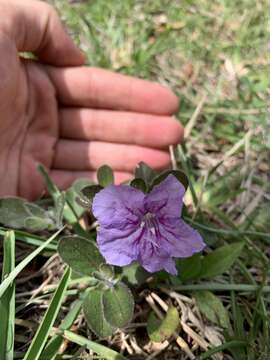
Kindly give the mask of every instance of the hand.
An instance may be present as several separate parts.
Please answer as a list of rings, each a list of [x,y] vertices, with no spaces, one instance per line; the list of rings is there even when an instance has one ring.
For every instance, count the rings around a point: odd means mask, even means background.
[[[0,180],[0,196],[9,195],[18,195],[30,199],[34,199],[42,194],[44,184],[37,170],[37,164],[42,163],[48,168],[53,179],[60,188],[65,188],[79,177],[95,179],[95,170],[104,163],[114,168],[117,182],[127,179],[139,161],[144,161],[155,168],[165,168],[170,164],[168,145],[178,143],[183,134],[183,129],[171,115],[177,110],[177,99],[171,91],[157,84],[116,74],[102,69],[83,67],[84,57],[65,32],[55,11],[48,5],[39,1],[2,0],[0,4],[0,57]],[[39,60],[35,61],[19,57],[18,52],[33,52]]]

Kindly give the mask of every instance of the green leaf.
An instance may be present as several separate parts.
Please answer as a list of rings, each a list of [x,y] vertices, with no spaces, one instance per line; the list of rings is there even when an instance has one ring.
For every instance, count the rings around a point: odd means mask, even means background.
[[[60,229],[46,241],[35,250],[32,252],[14,268],[1,284],[0,287],[0,299],[10,285],[21,271],[44,249],[58,236],[63,229]]]
[[[138,285],[138,286],[144,283],[146,279],[151,275],[143,269],[137,262],[132,262],[131,264],[122,268],[122,277],[124,281],[131,285]]]
[[[227,311],[220,299],[211,292],[209,291],[199,291],[194,293],[194,296],[198,307],[202,313],[208,319],[214,323],[224,328],[229,328],[230,324],[229,316]]]
[[[87,208],[89,210],[91,209],[93,200],[96,194],[103,189],[103,187],[99,185],[89,185],[91,186],[84,187],[80,192],[76,199],[77,203],[83,207]]]
[[[57,206],[58,198],[61,197],[61,192],[53,182],[48,173],[46,169],[43,165],[39,164],[38,166],[38,170],[39,170],[42,176],[47,187],[49,193],[53,199],[54,201],[55,206]],[[64,208],[64,212],[63,214],[68,223],[73,225],[74,226],[74,230],[77,231],[83,232],[83,230],[78,223],[78,217],[71,204],[68,203],[68,199],[66,199],[67,201]]]
[[[0,223],[4,224],[5,226],[17,229],[19,228],[23,228],[24,226],[24,222],[27,217],[31,216],[31,212],[24,206],[26,202],[25,200],[19,198],[13,197],[7,197],[9,198],[4,198],[0,199]]]
[[[204,257],[202,261],[202,271],[200,277],[206,278],[209,277],[214,277],[222,274],[230,268],[242,252],[244,246],[244,242],[237,242],[232,244],[223,246],[215,250],[209,254]]]
[[[143,191],[141,192],[145,192],[147,191],[147,187],[145,182],[144,180],[140,178],[135,178],[137,179],[133,179],[130,183],[130,187],[131,186],[137,189]]]
[[[179,315],[178,311],[175,307],[171,306],[172,307],[169,307],[166,315],[164,319],[163,320],[159,320],[153,312],[150,313],[147,324],[147,331],[149,336],[152,341],[157,342],[162,342],[167,339],[171,337],[176,330],[179,324]]]
[[[105,187],[109,185],[114,184],[114,177],[112,169],[107,165],[104,165],[100,167],[97,172],[97,176],[98,182],[100,186]]]
[[[120,328],[126,326],[131,319],[133,315],[134,309],[134,300],[131,292],[127,286],[119,282],[114,286],[104,291],[103,297],[104,315],[108,323],[115,327]]]
[[[176,265],[178,272],[179,276],[182,281],[186,281],[191,279],[195,279],[199,277],[202,269],[202,255],[199,253],[197,253],[192,256],[187,258],[179,259],[176,260]]]
[[[105,280],[112,281],[114,279],[114,275],[115,275],[113,266],[106,264],[101,264],[99,267],[99,273],[101,277]]]
[[[48,212],[44,210],[36,204],[26,202],[24,199],[13,197],[0,199],[0,221],[6,226],[14,228],[25,228],[32,231],[40,231],[46,229],[55,230],[54,220],[49,216]]]
[[[143,179],[147,187],[151,187],[149,186],[153,183],[152,182],[157,175],[157,172],[155,171],[145,163],[144,162],[140,162],[137,166],[135,170],[135,176],[136,180],[138,178]]]
[[[15,282],[13,281],[8,288],[5,293],[1,296],[0,301],[0,315],[1,319],[0,324],[0,358],[7,360],[13,360],[14,340],[15,309]],[[2,281],[12,272],[15,266],[15,237],[13,231],[9,231],[5,233],[3,247],[3,252],[2,277]]]
[[[74,235],[75,236],[66,236],[61,238],[58,245],[58,251],[63,261],[67,263],[73,270],[82,275],[92,275],[94,271],[99,271],[100,265],[104,263],[104,259],[100,254],[96,244],[92,241],[86,238]]]
[[[6,226],[14,228],[24,228],[28,229],[32,231],[40,231],[48,228],[51,230],[55,229],[54,222],[50,217],[47,211],[46,211],[37,205],[32,203],[29,203],[23,199],[14,197],[9,197],[7,198],[0,199],[0,221]]]
[[[54,323],[59,311],[67,288],[71,273],[71,269],[67,268],[54,294],[50,304],[38,329],[35,335],[27,352],[24,357],[24,360],[34,360],[38,359],[44,347],[48,337],[51,329]]]
[[[78,200],[84,199],[82,195],[81,190],[86,187],[94,185],[93,184],[93,182],[88,179],[82,179],[77,179],[72,185],[66,192],[66,199],[68,203],[72,208],[76,214],[79,219],[87,209],[85,208],[89,209],[89,206],[85,204]]]
[[[114,327],[109,324],[105,318],[104,313],[103,298],[104,290],[98,289],[94,289],[89,291],[84,300],[83,305],[83,309],[86,321],[88,325],[95,334],[100,337],[107,337],[112,335],[114,331]]]
[[[67,330],[63,332],[64,337],[71,342],[75,343],[82,347],[84,347],[94,352],[99,355],[103,358],[107,360],[127,360],[127,358],[113,350],[108,348],[103,345],[99,344],[81,336]]]
[[[28,213],[36,217],[43,218],[47,216],[47,212],[44,209],[37,205],[33,203],[29,203],[25,201],[24,204],[25,208],[30,212]]]
[[[37,231],[41,231],[49,228],[51,230],[55,229],[55,225],[51,219],[41,218],[33,216],[25,219],[24,224],[24,228],[28,229],[29,231],[33,231],[33,232]]]
[[[187,189],[189,185],[189,181],[185,173],[179,170],[168,170],[161,173],[161,174],[154,178],[151,188],[152,187],[156,185],[157,185],[164,180],[170,175],[172,175]]]

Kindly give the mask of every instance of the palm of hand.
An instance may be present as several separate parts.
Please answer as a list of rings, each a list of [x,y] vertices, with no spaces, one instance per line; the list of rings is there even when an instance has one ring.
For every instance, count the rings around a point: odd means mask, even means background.
[[[43,190],[43,181],[36,169],[39,162],[47,167],[52,178],[60,188],[67,188],[76,178],[83,177],[95,179],[96,168],[106,163],[114,169],[117,183],[127,179],[139,161],[144,161],[154,168],[163,168],[169,165],[168,145],[179,142],[183,134],[183,130],[179,123],[170,116],[177,110],[177,98],[167,89],[157,84],[116,74],[105,70],[80,66],[83,61],[81,55],[64,32],[55,12],[43,2],[31,1],[24,5],[16,0],[10,0],[1,2],[2,12],[15,13],[15,20],[8,23],[7,30],[12,36],[5,36],[6,31],[0,34],[0,54],[4,54],[0,61],[0,196],[9,195],[18,195],[31,199],[40,196]],[[44,63],[22,59],[18,56],[17,49],[28,50],[34,48]],[[39,12],[45,15],[41,20],[35,17],[34,7]],[[20,23],[16,19],[23,19],[26,24],[21,28],[25,31],[20,35]],[[12,40],[13,24],[18,24],[18,28],[15,32],[16,41]],[[48,23],[46,37],[41,34],[45,28]],[[32,31],[31,24],[38,29],[36,33]]]
[[[49,170],[53,165],[54,151],[59,134],[58,114],[57,103],[54,86],[47,75],[42,66],[27,60],[20,60],[11,53],[10,56],[6,56],[6,60],[12,59],[5,64],[2,64],[2,68],[6,67],[8,76],[6,80],[5,85],[0,91],[1,101],[1,125],[0,142],[1,146],[0,165],[1,186],[0,195],[20,195],[29,198],[34,198],[40,195],[43,189],[43,185],[42,180],[37,171],[37,164],[42,162]]]

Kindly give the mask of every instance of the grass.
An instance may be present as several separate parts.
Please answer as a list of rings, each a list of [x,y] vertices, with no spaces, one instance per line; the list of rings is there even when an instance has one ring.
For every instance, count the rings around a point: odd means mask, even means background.
[[[102,342],[89,333],[79,312],[75,298],[87,286],[82,282],[71,279],[67,292],[57,288],[63,268],[55,254],[56,244],[52,237],[45,245],[42,237],[16,230],[16,268],[12,264],[12,249],[3,248],[7,274],[0,290],[7,289],[12,297],[13,282],[16,276],[16,297],[14,358],[24,358],[38,327],[41,322],[46,329],[45,359],[51,359],[80,358],[86,358],[99,354],[96,358],[117,359],[186,359],[190,358],[205,359],[231,359],[266,360],[270,358],[269,335],[269,310],[270,174],[270,125],[269,121],[270,87],[270,59],[269,52],[270,24],[269,20],[270,4],[268,0],[217,1],[159,0],[139,1],[123,0],[76,1],[52,0],[72,35],[87,55],[89,65],[108,68],[127,74],[158,81],[171,87],[179,97],[180,103],[178,117],[188,128],[185,144],[176,148],[174,152],[175,161],[184,169],[192,181],[186,204],[192,215],[190,222],[199,229],[211,250],[240,241],[245,243],[245,249],[229,271],[205,280],[192,279],[184,283],[176,281],[164,286],[161,273],[159,281],[151,287],[154,309],[164,302],[174,304],[179,309],[182,325],[178,332],[178,343],[172,338],[165,349],[150,342],[146,335],[144,314],[149,312],[146,289],[136,295],[138,311],[129,328]],[[196,291],[211,291],[224,306],[230,326],[224,329],[209,309],[195,303]],[[60,299],[65,295],[61,309],[48,307],[53,291]],[[70,208],[65,208],[65,218],[77,222]],[[59,195],[51,183],[51,194],[54,199]],[[83,231],[77,223],[73,228],[74,232]],[[8,314],[13,324],[13,309]],[[58,313],[57,321],[52,328],[52,321]],[[2,237],[5,229],[1,227],[0,232]],[[50,311],[54,314],[48,322]]]

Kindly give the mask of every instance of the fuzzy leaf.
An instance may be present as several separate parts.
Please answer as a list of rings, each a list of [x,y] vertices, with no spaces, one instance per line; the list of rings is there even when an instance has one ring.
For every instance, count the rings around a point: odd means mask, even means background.
[[[148,272],[147,272],[136,262],[132,262],[131,264],[122,268],[122,276],[124,281],[131,285],[138,285],[138,286],[144,283],[146,279],[150,276]]]
[[[99,289],[94,289],[89,291],[84,300],[83,305],[83,310],[85,317],[86,321],[88,325],[94,333],[100,337],[107,337],[113,335],[114,328],[105,320],[104,313],[103,302],[102,300],[104,291]]]
[[[65,236],[60,239],[58,246],[58,251],[63,261],[67,263],[74,271],[82,275],[92,275],[94,271],[98,271],[100,266],[104,261],[98,250],[98,249],[95,243],[89,239],[78,236]]]
[[[106,264],[101,264],[99,268],[99,272],[103,279],[106,280],[110,281],[113,280],[114,276],[115,275],[113,266]]]
[[[109,185],[114,184],[114,177],[112,169],[107,165],[104,165],[100,167],[97,172],[97,176],[98,182],[100,186],[105,187]]]
[[[150,187],[151,184],[154,179],[157,175],[157,172],[155,171],[145,163],[144,162],[140,162],[137,166],[135,170],[135,176],[136,180],[138,178],[144,180],[145,183],[147,187]]]
[[[147,331],[149,336],[152,341],[157,342],[162,342],[167,339],[171,337],[172,335],[176,330],[179,324],[179,315],[178,311],[174,306],[169,307],[169,308],[165,317],[163,320],[159,320],[153,312],[150,313],[147,324]]]
[[[78,218],[82,216],[85,211],[86,206],[79,201],[77,200],[82,198],[81,190],[87,186],[91,186],[94,184],[88,179],[77,179],[72,185],[66,192],[66,201],[68,204],[73,210]]]
[[[0,223],[8,227],[14,228],[16,229],[25,227],[24,226],[24,222],[27,217],[31,216],[31,214],[24,205],[26,201],[22,199],[14,197],[7,197],[9,198],[4,198],[0,199]]]
[[[41,231],[46,229],[50,229],[51,230],[55,229],[55,226],[52,220],[44,218],[36,217],[37,216],[33,216],[25,219],[24,224],[24,228],[28,229],[30,231]]]
[[[200,310],[206,317],[208,319],[214,323],[224,328],[228,328],[230,323],[228,313],[220,299],[211,292],[209,291],[199,291],[194,293],[194,296],[196,300],[196,302]]]
[[[103,187],[99,185],[89,185],[91,186],[87,186],[82,189],[76,200],[78,204],[90,210],[92,205],[93,200],[96,194],[103,189]]]
[[[117,283],[117,284],[104,292],[103,297],[104,315],[108,323],[115,327],[120,328],[125,327],[131,319],[133,315],[134,309],[134,300],[130,290],[127,286],[122,283]]]
[[[10,227],[17,229],[25,228],[34,231],[40,231],[45,229],[49,229],[51,230],[55,229],[54,222],[51,218],[48,212],[43,209],[37,205],[26,201],[23,199],[15,197],[8,197],[0,199],[0,223],[3,223],[5,226]]]
[[[29,203],[25,201],[24,204],[25,207],[29,213],[36,217],[38,217],[43,218],[48,216],[46,211],[44,209],[37,205],[32,203]]]
[[[131,186],[137,189],[143,191],[141,192],[145,192],[147,191],[147,187],[145,182],[144,180],[140,178],[135,178],[137,179],[133,179],[130,183],[130,187]]]
[[[178,273],[179,273],[179,276],[182,281],[185,281],[198,278],[201,272],[202,266],[202,255],[199,253],[197,253],[192,256],[187,258],[179,259],[176,261]]]
[[[209,254],[204,257],[202,261],[202,271],[200,277],[206,278],[207,277],[214,277],[222,274],[230,268],[242,252],[244,246],[244,242],[237,242],[232,244],[223,246],[215,250]]]

